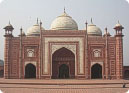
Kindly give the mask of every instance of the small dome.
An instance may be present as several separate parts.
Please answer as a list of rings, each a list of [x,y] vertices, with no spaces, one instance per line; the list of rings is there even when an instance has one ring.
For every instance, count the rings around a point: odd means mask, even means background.
[[[119,23],[118,23],[114,26],[118,27],[122,27],[123,26]]]
[[[115,26],[114,29],[124,29],[124,27],[120,24],[119,20],[118,22]]]
[[[14,29],[12,25],[10,24],[10,20],[9,23],[5,28],[4,26],[4,29],[9,30],[13,30]]]
[[[38,24],[36,24],[34,25],[27,30],[27,36],[39,36],[40,34],[40,25]],[[41,30],[45,30],[42,26]]]
[[[117,27],[123,28],[124,27],[120,24],[119,20],[118,23],[114,26]]]
[[[122,27],[122,26],[119,21],[118,22],[115,26],[116,27]]]
[[[51,27],[50,29],[53,30],[78,30],[78,26],[76,22],[72,19],[73,18],[69,16],[65,11],[64,9],[64,13],[60,16],[59,16],[52,22]]]
[[[102,36],[102,32],[101,29],[92,23],[93,24],[88,25],[87,31],[88,35],[97,36]]]

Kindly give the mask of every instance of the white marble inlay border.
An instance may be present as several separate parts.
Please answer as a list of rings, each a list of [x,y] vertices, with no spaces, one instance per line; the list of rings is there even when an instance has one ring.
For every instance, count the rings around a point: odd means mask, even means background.
[[[36,66],[36,62],[34,61],[26,61],[25,63],[25,67],[27,64],[31,64],[30,63],[34,65],[35,66]]]
[[[66,44],[68,45],[52,45],[52,54],[59,49],[63,48],[63,47],[69,50],[71,50],[76,56],[76,45],[70,45]]]
[[[66,45],[62,45],[62,42],[60,45],[60,43],[58,44],[54,44],[56,45],[52,44],[52,49],[51,60],[52,58],[52,54],[56,52],[54,51],[56,51],[64,47],[65,48],[73,52],[75,56],[75,75],[77,75],[77,64],[76,66],[77,62],[76,54],[77,50],[76,52],[76,47],[77,45],[76,44],[72,45],[63,43],[64,44]],[[52,68],[52,64],[51,67]],[[51,70],[52,73],[52,69]]]
[[[42,73],[46,74],[50,73],[48,72],[49,70],[48,63],[49,65],[49,59],[48,61],[49,57],[48,59],[49,47],[49,42],[79,42],[79,62],[80,62],[79,66],[79,70],[80,72],[78,73],[83,74],[84,74],[84,62],[83,64],[84,58],[84,38],[78,37],[59,37],[61,38],[55,37],[46,37],[44,38],[45,42],[45,51],[44,49],[45,53],[44,52],[45,56],[44,54],[45,62],[44,60],[43,70],[44,72]],[[74,54],[75,53],[73,49],[71,50]],[[68,48],[71,48],[67,46],[65,46]],[[53,52],[54,54],[54,51]]]
[[[99,65],[103,66],[103,62],[91,62],[91,67],[96,64],[101,64]]]

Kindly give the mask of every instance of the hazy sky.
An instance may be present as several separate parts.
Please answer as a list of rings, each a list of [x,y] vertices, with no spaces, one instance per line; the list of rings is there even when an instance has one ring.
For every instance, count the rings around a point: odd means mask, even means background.
[[[83,29],[85,28],[85,24],[84,24],[87,19],[90,24],[90,20],[92,16],[93,20],[93,23],[100,27],[104,34],[104,28],[108,26],[108,30],[113,36],[115,31],[113,29],[114,25],[116,24],[119,19],[120,21],[120,22],[124,27],[125,28],[123,31],[124,35],[124,65],[129,65],[129,4],[124,0],[4,0],[0,5],[0,50],[0,59],[4,59],[4,36],[3,38],[4,32],[3,27],[5,27],[8,23],[10,19],[11,23],[15,29],[14,29],[13,33],[15,37],[16,36],[19,34],[19,30],[22,25],[24,31],[26,32],[28,28],[35,24],[36,23],[36,19],[37,17],[42,20],[43,24],[43,26],[45,29],[49,29],[52,22],[56,17],[63,13],[64,6],[66,7],[66,11],[69,15],[73,17],[73,18],[77,23],[79,27],[79,29]]]

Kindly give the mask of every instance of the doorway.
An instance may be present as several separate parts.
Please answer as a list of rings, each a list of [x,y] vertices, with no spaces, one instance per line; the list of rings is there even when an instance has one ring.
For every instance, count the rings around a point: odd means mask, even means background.
[[[91,78],[94,79],[101,79],[102,77],[102,66],[100,64],[96,64],[92,66],[91,71]]]
[[[33,64],[29,63],[31,64],[27,64],[25,68],[25,78],[36,78],[36,68]]]
[[[62,64],[59,68],[59,78],[61,79],[65,79],[69,78],[69,68],[66,64]]]

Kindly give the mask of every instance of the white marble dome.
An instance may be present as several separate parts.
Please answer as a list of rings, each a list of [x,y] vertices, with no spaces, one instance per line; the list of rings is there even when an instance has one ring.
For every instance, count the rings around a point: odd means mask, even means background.
[[[73,17],[70,17],[64,10],[64,13],[60,16],[59,16],[52,22],[51,27],[50,29],[53,30],[78,30],[78,26],[76,22],[71,18]]]
[[[116,27],[122,27],[122,26],[119,21],[118,22],[115,26]]]
[[[27,36],[39,36],[40,35],[40,25],[38,23],[34,25],[27,30]],[[42,27],[41,29],[44,30],[46,30]]]
[[[122,25],[118,23],[119,24],[114,25],[117,27],[122,27]]]
[[[91,23],[92,24],[88,25],[87,30],[88,35],[95,36],[102,36],[102,32],[100,28],[95,25],[91,22]]]

